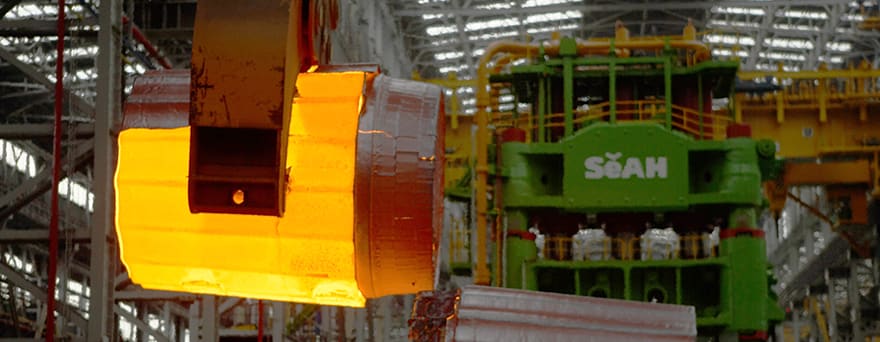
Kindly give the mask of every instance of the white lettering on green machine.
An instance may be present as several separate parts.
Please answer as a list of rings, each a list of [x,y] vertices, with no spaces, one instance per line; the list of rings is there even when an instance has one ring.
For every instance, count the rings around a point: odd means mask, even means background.
[[[585,159],[584,164],[586,170],[584,174],[585,179],[667,179],[667,158],[662,156],[648,157],[635,157],[621,158],[624,156],[619,152],[614,153],[608,152],[603,156],[590,156]]]

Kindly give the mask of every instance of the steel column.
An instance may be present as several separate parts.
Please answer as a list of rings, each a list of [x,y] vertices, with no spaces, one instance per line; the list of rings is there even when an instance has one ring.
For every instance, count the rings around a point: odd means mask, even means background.
[[[287,303],[279,302],[272,302],[272,332],[271,330],[272,341],[283,341],[285,328],[287,320],[286,315],[287,315],[288,305]]]
[[[829,271],[826,268],[825,273],[825,283],[827,288],[827,292],[825,297],[828,328],[828,334],[833,341],[838,335],[837,312],[834,297],[835,290],[834,283]]]
[[[858,269],[860,260],[856,259],[851,259],[849,262],[849,277],[847,282],[848,288],[848,294],[847,298],[849,304],[850,316],[852,327],[852,341],[865,341],[865,336],[863,326],[861,311],[861,296],[858,277]]]
[[[114,194],[113,187],[115,156],[115,137],[110,133],[121,114],[121,46],[121,19],[122,15],[121,0],[102,0],[100,4],[100,29],[98,38],[99,54],[96,67],[98,74],[96,89],[97,93],[95,116],[95,128],[94,179],[93,190],[95,198],[90,247],[90,298],[88,339],[92,341],[115,340],[115,329],[114,302],[116,250],[114,224]]]

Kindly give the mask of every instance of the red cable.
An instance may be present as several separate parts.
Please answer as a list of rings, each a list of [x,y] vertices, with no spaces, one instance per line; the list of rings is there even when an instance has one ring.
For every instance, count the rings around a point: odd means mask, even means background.
[[[64,70],[64,58],[65,0],[58,0],[57,37],[57,50],[55,79],[54,116],[53,159],[53,174],[51,195],[51,209],[49,231],[49,250],[48,275],[46,332],[46,342],[54,342],[55,328],[55,296],[58,254],[59,216],[59,198],[58,193],[61,171],[61,159],[62,115],[64,92],[63,82]]]
[[[263,301],[259,299],[258,304],[258,332],[257,341],[259,342],[263,342],[264,316],[264,312]]]

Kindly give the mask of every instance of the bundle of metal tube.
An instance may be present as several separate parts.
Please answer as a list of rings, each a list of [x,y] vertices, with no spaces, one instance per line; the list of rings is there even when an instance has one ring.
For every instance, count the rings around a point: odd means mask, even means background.
[[[648,341],[695,341],[697,332],[694,307],[688,306],[638,302],[479,286],[465,286],[453,296],[446,293],[426,293],[420,295],[413,310],[410,338],[419,341]]]

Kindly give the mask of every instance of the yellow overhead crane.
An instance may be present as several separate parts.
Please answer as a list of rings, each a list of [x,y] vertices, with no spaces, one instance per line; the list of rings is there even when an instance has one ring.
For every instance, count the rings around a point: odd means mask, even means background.
[[[786,160],[780,179],[766,184],[771,210],[779,212],[788,198],[806,205],[787,191],[791,186],[806,185],[821,185],[826,187],[828,198],[836,212],[836,217],[829,217],[814,208],[806,207],[834,227],[863,227],[868,225],[868,191],[874,200],[880,198],[879,160],[880,146],[880,89],[875,81],[880,75],[880,70],[872,68],[868,62],[847,69],[829,70],[824,64],[814,71],[787,72],[780,70],[739,72],[740,80],[773,80],[779,87],[773,91],[737,94],[733,105],[735,122],[750,124],[754,137],[774,139],[778,144],[777,155]],[[862,256],[869,254],[870,243],[859,239],[858,232],[842,230],[843,235]]]

